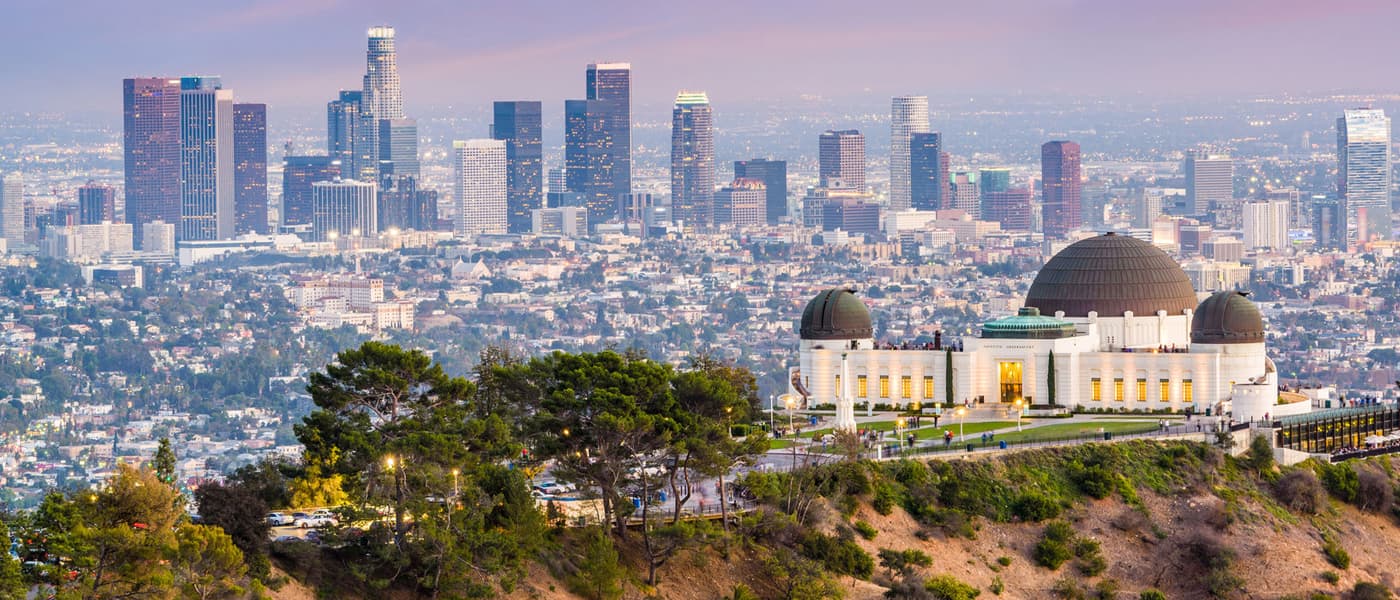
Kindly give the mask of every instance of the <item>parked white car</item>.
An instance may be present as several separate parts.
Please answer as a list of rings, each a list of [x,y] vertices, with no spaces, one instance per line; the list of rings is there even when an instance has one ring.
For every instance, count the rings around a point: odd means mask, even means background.
[[[294,526],[302,529],[321,527],[336,525],[336,519],[334,515],[328,511],[324,510],[318,510],[308,515],[301,516],[296,518],[293,523]]]
[[[293,524],[294,520],[292,516],[279,512],[268,513],[266,517],[268,523],[273,526],[284,526]]]

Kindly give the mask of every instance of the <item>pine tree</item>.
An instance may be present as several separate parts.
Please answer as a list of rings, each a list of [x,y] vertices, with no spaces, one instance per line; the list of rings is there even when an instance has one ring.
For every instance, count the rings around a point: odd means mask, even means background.
[[[954,405],[953,360],[952,353],[952,349],[948,348],[945,352],[945,399],[946,405],[950,407]]]
[[[159,446],[153,461],[153,468],[160,480],[168,485],[173,485],[176,480],[176,466],[177,458],[171,447],[170,442],[168,438],[162,437],[159,443]]]
[[[1048,400],[1051,406],[1056,406],[1056,379],[1055,356],[1052,350],[1048,355],[1047,374]]]

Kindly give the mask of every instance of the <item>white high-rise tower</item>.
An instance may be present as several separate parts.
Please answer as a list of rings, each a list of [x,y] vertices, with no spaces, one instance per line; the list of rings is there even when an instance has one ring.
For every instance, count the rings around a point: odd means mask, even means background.
[[[23,178],[17,173],[9,173],[0,178],[0,235],[7,243],[10,251],[23,244],[25,231],[24,216],[25,210]]]
[[[930,131],[928,100],[926,96],[897,96],[892,99],[891,108],[891,140],[890,173],[890,209],[893,211],[909,209],[911,205],[910,138],[913,133],[925,133]]]
[[[1390,120],[1381,109],[1347,109],[1337,122],[1338,194],[1345,204],[1347,236],[1351,244],[1363,243],[1374,238],[1391,239],[1390,164]]]
[[[459,237],[482,234],[504,234],[507,230],[507,159],[506,142],[502,140],[475,139],[454,142],[455,190],[455,205],[456,211],[454,234]]]
[[[387,26],[378,26],[368,30],[367,70],[364,79],[362,102],[362,111],[371,114],[377,119],[405,119],[400,79],[397,66],[394,28]]]

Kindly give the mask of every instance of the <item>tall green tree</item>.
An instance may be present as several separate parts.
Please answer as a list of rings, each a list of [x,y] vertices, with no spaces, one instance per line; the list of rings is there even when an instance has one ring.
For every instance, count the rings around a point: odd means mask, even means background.
[[[177,458],[172,448],[168,438],[162,437],[159,441],[159,445],[153,460],[153,468],[158,478],[167,485],[174,485],[176,480],[177,462]]]
[[[1049,352],[1047,363],[1047,381],[1048,401],[1050,406],[1055,406],[1057,402],[1057,388],[1056,375],[1055,356],[1053,350]]]
[[[11,546],[10,523],[0,523],[0,547],[6,550],[0,552],[0,600],[24,600],[27,596],[27,587],[24,582],[20,567],[20,562],[12,557],[8,551]]]

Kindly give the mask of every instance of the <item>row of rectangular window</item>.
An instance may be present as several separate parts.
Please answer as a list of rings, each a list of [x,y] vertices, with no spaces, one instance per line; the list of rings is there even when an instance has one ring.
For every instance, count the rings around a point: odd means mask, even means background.
[[[1091,389],[1091,401],[1099,402],[1103,401],[1102,388],[1102,380],[1096,377],[1090,379]],[[1170,379],[1159,379],[1158,402],[1169,402],[1170,390]],[[1191,379],[1183,379],[1182,384],[1182,401],[1189,404],[1193,402],[1193,383]],[[1143,402],[1147,401],[1148,379],[1139,377],[1136,381],[1137,400]],[[1124,392],[1124,378],[1114,378],[1114,401],[1121,402],[1125,401]]]
[[[900,384],[900,397],[904,399],[912,399],[914,395],[913,380],[911,376],[902,376]],[[934,397],[934,378],[930,376],[923,376],[923,383],[922,398],[931,401]],[[868,379],[866,375],[857,375],[856,397],[861,398],[868,397]],[[879,398],[889,398],[891,393],[889,376],[881,375],[879,379]],[[837,390],[841,390],[841,382],[840,375],[835,375],[835,385]]]

